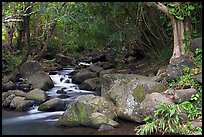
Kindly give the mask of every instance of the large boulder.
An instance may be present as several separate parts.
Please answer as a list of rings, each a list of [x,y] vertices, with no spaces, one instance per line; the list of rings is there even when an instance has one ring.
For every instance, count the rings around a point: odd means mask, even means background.
[[[26,111],[30,109],[30,106],[31,108],[34,104],[34,101],[30,100],[25,100],[25,97],[15,96],[11,102],[10,104],[10,108],[14,109],[18,111]]]
[[[100,91],[101,87],[100,77],[99,79],[99,77],[95,77],[95,78],[88,79],[84,81],[79,85],[79,89],[83,90],[96,91]]]
[[[30,100],[34,100],[35,102],[35,103],[39,104],[37,103],[41,103],[47,100],[48,97],[46,93],[45,92],[45,91],[38,89],[34,89],[30,91],[26,94],[25,98],[26,96],[26,99]]]
[[[115,119],[117,117],[114,104],[111,102],[102,97],[96,96],[91,94],[89,95],[82,95],[78,97],[72,102],[68,105],[66,110],[62,116],[58,119],[57,124],[57,125],[64,126],[72,127],[79,126],[84,125],[82,126],[87,126],[91,127],[96,128],[100,127],[101,124],[113,124],[110,126],[114,126],[117,125],[115,121],[114,123],[111,119]],[[92,114],[96,112],[99,112],[96,114]],[[98,116],[99,116],[99,118],[95,117]]]
[[[29,61],[25,63],[21,66],[19,71],[21,76],[24,78],[30,75],[31,74],[32,74],[39,71],[43,71],[44,70],[40,63],[36,61]]]
[[[144,119],[147,116],[151,116],[149,115],[153,116],[154,115],[154,111],[160,107],[160,104],[161,102],[166,104],[172,102],[172,100],[168,98],[164,95],[160,93],[154,92],[155,93],[148,94],[146,95],[144,100],[141,103],[140,107],[140,111]]]
[[[149,77],[139,75],[131,74],[104,74],[102,78],[102,83],[101,96],[106,98],[114,102],[116,106],[117,116],[123,119],[132,121],[137,122],[139,123],[143,121],[143,118],[140,112],[140,104],[144,99],[146,94],[150,94],[154,92],[161,92],[165,90],[166,90],[166,88],[163,84],[156,82]]]
[[[189,49],[195,54],[196,54],[196,48],[202,49],[202,37],[197,38],[193,39],[190,43]]]
[[[27,76],[27,82],[33,85],[31,86],[34,88],[38,88],[44,90],[48,90],[53,87],[54,87],[54,84],[52,80],[49,75],[49,74],[46,73],[42,71],[37,71],[39,72],[36,72]]]
[[[10,94],[12,95],[5,96],[3,101],[2,102],[2,106],[5,107],[9,107],[11,102],[12,102],[13,98],[17,95],[14,94]],[[5,94],[4,93],[4,95],[5,95]],[[2,97],[3,99],[3,96]]]
[[[183,75],[183,70],[185,66],[186,66],[190,68],[194,67],[195,65],[193,61],[184,56],[183,56],[176,58],[172,60],[172,61],[168,66],[166,72],[166,80],[169,82],[176,79],[177,76],[179,76]]]
[[[90,70],[86,69],[80,69],[79,72],[78,72],[75,74],[73,76],[72,82],[78,84],[79,84],[86,80],[87,79],[88,79],[92,78],[97,77],[97,73],[95,72],[91,72]]]
[[[39,105],[38,110],[41,111],[64,111],[65,109],[66,104],[62,99],[58,98],[53,98]]]

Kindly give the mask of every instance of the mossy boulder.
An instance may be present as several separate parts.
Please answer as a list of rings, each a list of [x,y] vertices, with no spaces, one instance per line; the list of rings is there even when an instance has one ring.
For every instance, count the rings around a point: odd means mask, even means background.
[[[110,124],[111,120],[108,119],[113,119],[117,117],[114,104],[111,102],[102,97],[96,96],[91,94],[89,95],[82,95],[76,98],[73,102],[68,105],[66,110],[62,116],[58,119],[57,124],[57,125],[64,126],[72,127],[81,126],[85,126],[94,127],[92,128],[100,127],[100,124],[98,123],[106,124]],[[91,113],[95,113],[96,112],[101,113],[99,120],[103,119],[101,123],[100,121],[97,122],[95,115]],[[103,123],[105,121],[108,123]],[[113,127],[115,123],[114,122]]]
[[[140,105],[141,103],[144,99],[147,94],[151,94],[153,92],[162,92],[166,90],[167,88],[162,83],[156,82],[152,79],[152,78],[140,75],[132,74],[104,74],[102,78],[102,83],[101,96],[111,101],[113,101],[116,106],[116,109],[118,117],[128,120],[136,122],[140,122],[139,123],[143,121],[143,118],[140,112]]]

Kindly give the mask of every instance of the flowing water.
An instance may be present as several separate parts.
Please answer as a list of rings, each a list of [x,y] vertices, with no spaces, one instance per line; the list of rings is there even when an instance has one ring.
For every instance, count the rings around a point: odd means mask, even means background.
[[[136,125],[135,123],[120,121],[120,127],[117,128],[109,131],[97,131],[97,129],[82,127],[73,128],[59,127],[55,126],[55,124],[57,120],[64,112],[65,111],[46,112],[40,111],[37,110],[38,106],[33,106],[29,111],[23,112],[18,112],[10,110],[4,109],[2,109],[2,135],[82,135],[101,134],[99,135],[106,134],[110,134],[108,135],[116,134],[120,135],[121,134],[126,135],[133,134],[133,130]],[[69,103],[74,100],[74,99],[80,95],[88,94],[92,94],[97,95],[97,92],[93,91],[80,90],[77,84],[73,84],[71,75],[70,74],[75,70],[72,68],[64,68],[63,70],[57,71],[53,73],[50,73],[50,76],[54,83],[54,87],[46,92],[49,98],[59,97],[63,100],[68,102]]]

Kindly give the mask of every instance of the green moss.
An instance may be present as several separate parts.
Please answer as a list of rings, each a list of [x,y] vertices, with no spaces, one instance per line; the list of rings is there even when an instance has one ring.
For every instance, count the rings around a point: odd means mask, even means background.
[[[145,90],[143,86],[144,85],[138,84],[134,90],[133,88],[133,93],[132,94],[135,99],[140,102],[142,102],[144,100],[145,96]]]

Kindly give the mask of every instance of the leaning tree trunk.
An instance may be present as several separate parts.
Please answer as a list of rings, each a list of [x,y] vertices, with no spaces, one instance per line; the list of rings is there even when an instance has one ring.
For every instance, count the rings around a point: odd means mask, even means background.
[[[172,60],[181,56],[185,54],[184,47],[184,22],[181,20],[176,19],[175,17],[169,14],[169,8],[163,4],[159,2],[158,3],[152,2],[147,2],[146,4],[147,6],[151,6],[156,8],[164,13],[170,18],[173,28],[173,34],[174,40],[173,44],[174,46],[173,50],[173,54],[171,58],[170,59],[170,64]],[[180,4],[175,2],[177,5]]]

